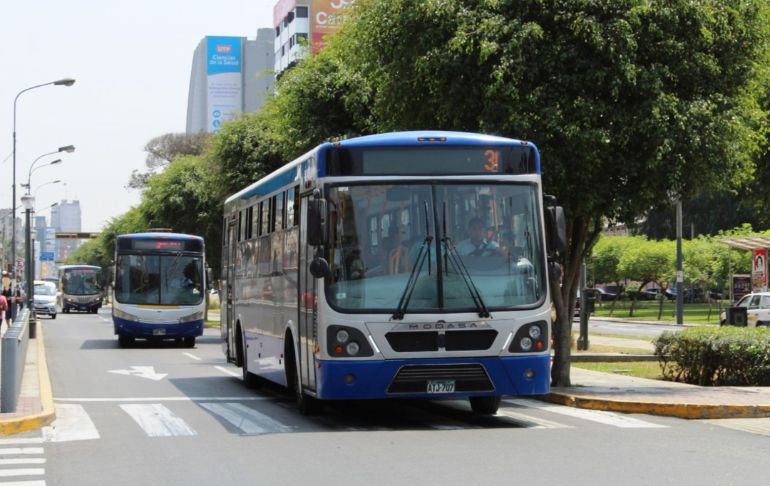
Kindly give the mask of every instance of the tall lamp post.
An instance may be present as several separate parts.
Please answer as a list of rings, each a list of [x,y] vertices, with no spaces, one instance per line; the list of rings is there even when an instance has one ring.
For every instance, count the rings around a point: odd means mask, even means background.
[[[12,231],[11,258],[13,269],[13,281],[15,281],[16,271],[15,267],[16,263],[16,221],[15,217],[16,201],[16,137],[17,132],[16,127],[16,112],[17,102],[20,96],[24,93],[31,90],[49,85],[66,86],[71,86],[75,83],[75,79],[67,78],[62,79],[29,87],[18,92],[14,100],[13,111],[13,170],[12,193]]]
[[[34,197],[29,194],[27,194],[22,197],[22,203],[25,209],[25,220],[26,224],[25,241],[25,262],[27,295],[27,304],[30,314],[30,339],[35,337],[34,295],[34,267],[32,259],[31,215],[34,207]]]
[[[27,189],[27,194],[31,193],[30,192],[31,186],[31,174],[36,170],[43,168],[47,166],[56,165],[62,163],[62,159],[57,159],[50,162],[39,166],[34,168],[30,168],[28,175],[28,179],[26,184],[19,184]]]

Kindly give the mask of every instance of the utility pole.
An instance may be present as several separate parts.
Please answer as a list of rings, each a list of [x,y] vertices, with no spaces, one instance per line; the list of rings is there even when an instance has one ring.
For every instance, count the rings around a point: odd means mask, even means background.
[[[684,298],[683,279],[684,281],[683,272],[682,241],[682,205],[681,198],[677,201],[676,210],[676,234],[677,238],[676,253],[677,262],[676,283],[677,294],[676,297],[676,321],[677,325],[683,325],[683,308]]]

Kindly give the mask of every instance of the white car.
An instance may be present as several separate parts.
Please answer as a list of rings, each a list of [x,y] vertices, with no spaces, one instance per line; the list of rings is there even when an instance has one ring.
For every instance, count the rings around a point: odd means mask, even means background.
[[[762,292],[758,293],[753,293],[746,295],[732,307],[741,307],[746,308],[747,318],[747,327],[751,327],[770,326],[770,292]],[[720,325],[726,324],[726,316],[727,312],[722,312],[720,316]]]
[[[37,315],[45,314],[55,320],[57,313],[57,290],[55,284],[45,281],[34,281],[34,310]]]

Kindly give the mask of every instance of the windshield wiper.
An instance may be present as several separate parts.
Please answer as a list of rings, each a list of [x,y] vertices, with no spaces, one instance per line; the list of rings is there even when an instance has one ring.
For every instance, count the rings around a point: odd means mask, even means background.
[[[442,240],[446,251],[447,257],[452,263],[458,271],[463,281],[468,289],[475,306],[478,313],[479,317],[492,317],[484,302],[482,297],[471,276],[464,264],[461,257],[458,253],[450,237],[446,236]],[[448,272],[448,267],[446,271]]]
[[[414,264],[411,270],[410,276],[399,300],[398,305],[392,317],[395,320],[401,320],[403,318],[417,282],[418,277],[426,260],[430,258],[430,245],[434,237],[428,234],[424,239],[417,256]],[[430,265],[428,273],[430,274]]]

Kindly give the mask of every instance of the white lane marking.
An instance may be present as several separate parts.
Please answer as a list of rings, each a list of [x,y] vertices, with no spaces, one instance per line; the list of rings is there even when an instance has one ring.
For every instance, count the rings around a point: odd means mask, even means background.
[[[549,405],[534,400],[524,399],[506,399],[505,402],[521,406],[543,410],[550,412],[582,419],[621,428],[669,428],[668,426],[647,422],[642,420],[612,412],[582,409],[556,405]]]
[[[277,421],[240,403],[200,403],[200,406],[220,417],[247,434],[282,433],[291,432],[294,428]]]
[[[19,481],[3,482],[2,485],[5,486],[46,486],[46,482],[43,480],[32,480],[28,481]]]
[[[32,444],[41,444],[44,440],[41,438],[14,438],[16,439],[10,438],[12,439],[0,439],[0,446],[9,445]]]
[[[512,419],[524,426],[528,428],[545,428],[549,429],[566,428],[574,428],[571,426],[555,422],[506,409],[499,409],[497,416],[504,416]]]
[[[43,454],[44,450],[42,447],[25,447],[21,448],[4,448],[0,449],[0,455],[24,455]]]
[[[26,469],[14,469],[0,470],[0,477],[10,477],[23,476],[44,475],[46,471],[42,468],[28,468]]]
[[[136,376],[149,379],[156,381],[162,380],[167,374],[160,373],[156,373],[153,366],[131,366],[131,369],[111,370],[108,372],[130,376]]]
[[[46,464],[46,458],[19,458],[17,459],[0,459],[0,466],[11,465],[34,464]]]
[[[703,422],[718,426],[740,431],[767,436],[770,436],[770,418],[749,418],[743,419],[739,418],[737,419],[714,419],[700,420]]]
[[[111,323],[114,321],[110,318],[106,318],[102,316],[99,316],[99,317],[102,321]]]
[[[226,374],[233,376],[237,378],[242,378],[242,373],[235,372],[229,369],[219,366],[214,366],[216,369]]]
[[[149,437],[178,436],[192,436],[197,435],[196,431],[189,426],[186,422],[179,417],[175,415],[167,408],[160,404],[150,404],[146,405],[132,404],[120,405],[145,432]]]
[[[56,403],[65,402],[88,403],[99,402],[179,402],[202,401],[248,401],[271,400],[277,400],[281,398],[277,397],[255,396],[208,397],[186,397],[181,397],[83,397],[61,398],[53,398]]]
[[[195,360],[200,361],[203,359],[199,357],[190,353],[184,352],[183,355]]]
[[[46,442],[63,442],[98,439],[101,438],[93,422],[85,410],[82,405],[72,404],[55,404],[56,420],[49,426],[43,427],[42,431],[43,437]]]

